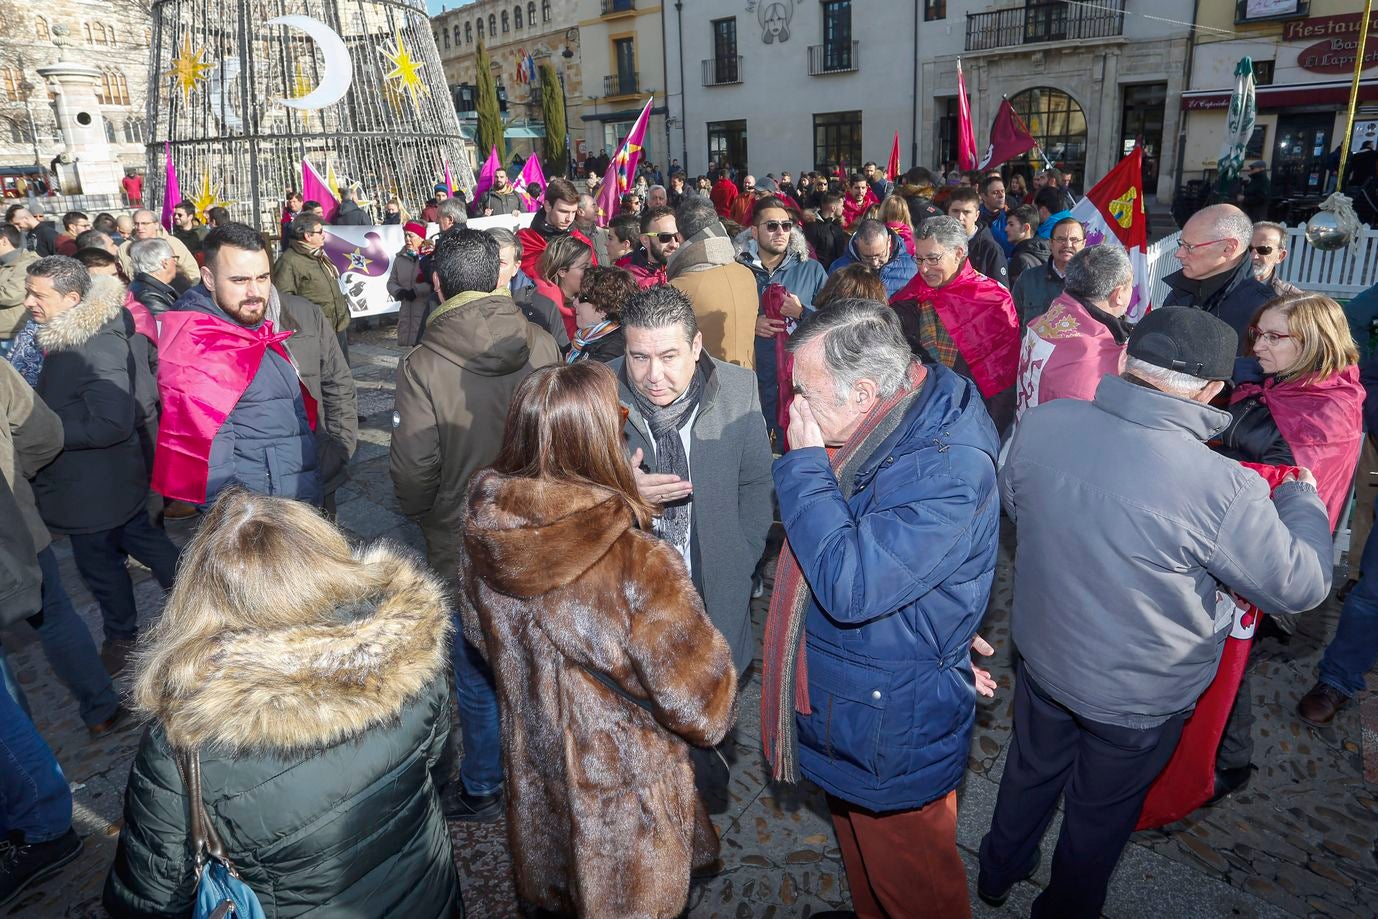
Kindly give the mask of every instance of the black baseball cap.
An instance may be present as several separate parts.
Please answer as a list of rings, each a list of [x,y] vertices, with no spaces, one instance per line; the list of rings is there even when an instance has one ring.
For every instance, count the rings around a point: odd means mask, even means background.
[[[1202,379],[1225,381],[1232,377],[1240,339],[1232,327],[1215,316],[1195,307],[1162,307],[1150,311],[1135,327],[1128,340],[1127,351],[1129,356],[1162,368],[1188,374]]]

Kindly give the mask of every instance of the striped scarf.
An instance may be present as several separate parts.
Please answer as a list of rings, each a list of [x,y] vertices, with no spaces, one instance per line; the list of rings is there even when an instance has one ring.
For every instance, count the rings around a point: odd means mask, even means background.
[[[805,623],[811,592],[787,537],[778,558],[771,601],[765,628],[763,680],[761,702],[763,748],[774,780],[796,782],[799,778],[795,713],[811,715],[805,645]],[[829,460],[844,501],[850,499],[855,476],[865,462],[896,429],[919,394],[927,372],[920,362],[911,363],[907,383],[870,413],[846,443],[832,452]],[[793,698],[793,706],[784,704],[784,700]]]
[[[584,350],[591,344],[605,336],[616,331],[621,326],[612,320],[606,319],[592,326],[579,328],[571,342],[571,348],[566,358],[568,364],[574,363],[580,359]]]

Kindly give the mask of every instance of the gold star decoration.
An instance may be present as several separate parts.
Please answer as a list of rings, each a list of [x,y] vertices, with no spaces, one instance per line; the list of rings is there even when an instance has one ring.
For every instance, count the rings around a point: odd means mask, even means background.
[[[201,184],[199,193],[190,200],[196,209],[196,216],[204,224],[207,219],[207,212],[214,207],[232,207],[236,202],[221,199],[219,195],[219,186],[213,186],[208,171],[201,176]]]
[[[393,68],[384,74],[385,85],[397,82],[399,94],[404,89],[410,96],[413,107],[419,104],[419,96],[429,94],[429,87],[420,75],[424,64],[412,56],[411,51],[404,45],[400,31],[395,32],[393,48],[380,48],[380,53]]]
[[[206,48],[193,48],[190,35],[184,35],[179,55],[172,59],[172,68],[161,75],[165,78],[171,77],[181,92],[185,101],[200,82],[207,79],[210,72],[216,66],[205,61]]]
[[[295,74],[293,84],[293,98],[302,98],[310,94],[314,88],[307,76],[300,61],[295,64]],[[296,112],[301,119],[302,127],[309,130],[311,122],[311,112],[307,110],[301,110]]]
[[[367,268],[371,263],[372,259],[366,257],[360,248],[356,246],[355,250],[348,255],[351,270],[358,272],[366,272]]]

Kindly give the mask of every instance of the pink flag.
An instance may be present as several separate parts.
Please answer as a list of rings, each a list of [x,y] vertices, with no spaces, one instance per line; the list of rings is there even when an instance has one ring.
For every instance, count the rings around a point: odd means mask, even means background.
[[[637,167],[641,158],[650,112],[654,98],[647,101],[630,131],[610,163],[597,198],[598,207],[596,220],[599,226],[606,226],[619,210],[621,195],[627,192],[635,178]]]
[[[527,160],[518,178],[517,187],[517,193],[524,203],[528,212],[534,212],[541,204],[547,183],[539,158],[533,153]],[[532,183],[541,187],[538,195],[533,197],[528,192],[528,188]]]
[[[326,181],[304,156],[302,163],[302,195],[304,200],[309,201],[315,200],[321,204],[323,217],[326,222],[331,222],[339,206],[339,202]]]
[[[165,141],[165,160],[164,201],[161,216],[161,222],[164,228],[170,231],[172,227],[172,214],[175,207],[182,199],[178,180],[170,149],[170,143]]]
[[[961,170],[968,171],[976,168],[978,162],[974,129],[971,116],[970,105],[966,90],[960,57],[957,61],[958,115],[958,165]]]
[[[477,179],[470,208],[476,208],[483,197],[493,185],[496,171],[503,168],[495,145],[493,145]]]
[[[443,158],[444,176],[444,180],[449,196],[453,197],[455,193],[455,186],[447,156]]]

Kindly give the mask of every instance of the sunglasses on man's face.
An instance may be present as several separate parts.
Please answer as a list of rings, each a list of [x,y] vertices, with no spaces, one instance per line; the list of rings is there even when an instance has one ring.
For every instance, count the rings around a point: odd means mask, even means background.
[[[1258,245],[1250,247],[1251,250],[1261,256],[1267,256],[1271,254],[1275,251],[1275,247],[1268,245]]]
[[[770,233],[782,232],[791,232],[794,226],[793,221],[766,221],[759,225],[763,227]]]
[[[674,241],[678,238],[678,233],[666,232],[655,233],[654,236],[661,244],[667,244]]]

